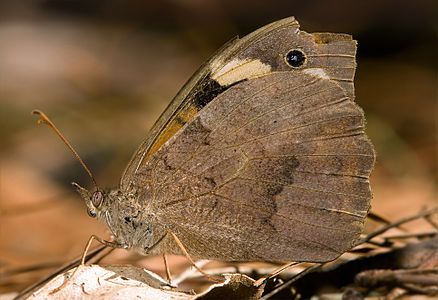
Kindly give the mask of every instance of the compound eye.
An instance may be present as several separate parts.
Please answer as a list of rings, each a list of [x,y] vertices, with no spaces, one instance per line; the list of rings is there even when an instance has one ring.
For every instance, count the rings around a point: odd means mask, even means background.
[[[103,193],[100,191],[95,191],[92,196],[91,201],[94,207],[98,208],[102,203],[103,201]]]
[[[292,67],[297,68],[301,66],[305,63],[306,59],[306,57],[304,53],[300,50],[297,49],[293,50],[292,50],[287,53],[285,59],[288,65],[289,65]]]

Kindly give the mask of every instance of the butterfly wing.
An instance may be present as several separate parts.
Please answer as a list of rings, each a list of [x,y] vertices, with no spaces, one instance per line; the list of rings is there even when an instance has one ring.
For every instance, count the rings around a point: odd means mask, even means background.
[[[292,72],[279,72],[241,83],[223,93],[203,109],[183,130],[173,137],[141,168],[141,172],[152,180],[150,186],[158,220],[176,233],[193,256],[226,260],[261,260],[324,261],[332,259],[349,250],[362,231],[371,196],[368,178],[374,162],[374,151],[364,132],[364,119],[362,111],[335,82],[310,75]]]
[[[212,94],[207,97],[210,99],[223,90],[220,86],[214,85],[212,80],[208,79],[211,71],[209,67],[226,49],[231,48],[237,41],[235,38],[226,44],[208,61],[202,66],[195,73],[187,82],[174,98],[158,119],[151,129],[147,137],[134,154],[125,170],[121,180],[121,188],[126,190],[131,182],[132,177],[137,173],[140,165],[152,155],[172,136],[177,132],[189,121],[193,118],[202,107],[200,103],[208,101],[205,96],[206,90]]]
[[[294,18],[290,17],[267,25],[240,39],[236,38],[225,45],[193,75],[176,96],[154,125],[145,140],[135,152],[122,177],[120,186],[122,190],[127,190],[134,180],[141,166],[171,137],[179,131],[184,125],[192,120],[200,110],[217,96],[241,81],[262,76],[275,71],[287,71],[291,68],[284,63],[284,54],[289,50],[294,48],[303,49],[308,57],[307,64],[302,68],[310,72],[323,72],[325,76],[338,82],[348,93],[350,97],[354,97],[353,80],[355,69],[355,42],[347,35],[323,33],[308,34],[299,30],[299,24]]]
[[[217,56],[200,72],[206,76],[200,81],[196,78],[167,113],[167,120],[158,122],[160,129],[138,151],[122,179],[122,186],[134,185],[139,191],[139,201],[151,207],[160,225],[175,232],[191,254],[196,257],[226,260],[260,260],[325,261],[335,258],[350,248],[362,230],[371,196],[368,178],[374,162],[374,151],[364,132],[364,114],[354,102],[353,78],[355,69],[355,43],[349,36],[329,34],[309,34],[300,31],[295,20],[287,19],[269,25],[234,43]],[[283,59],[289,49],[302,49],[308,59],[305,66],[293,70]],[[166,128],[175,121],[179,122],[179,130],[164,139]],[[219,88],[202,96],[199,82]],[[197,109],[187,117],[178,119],[189,107]]]

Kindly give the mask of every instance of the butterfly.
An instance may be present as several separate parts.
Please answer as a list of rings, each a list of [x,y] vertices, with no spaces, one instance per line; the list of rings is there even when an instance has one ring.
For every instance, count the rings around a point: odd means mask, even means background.
[[[181,254],[182,250],[172,237],[177,237],[191,257],[231,261],[299,261],[322,262],[333,260],[353,247],[363,230],[364,222],[370,207],[371,192],[369,178],[375,159],[373,147],[365,133],[364,112],[354,101],[354,84],[356,43],[350,35],[326,33],[307,33],[300,30],[298,22],[292,16],[267,25],[242,38],[236,38],[225,45],[195,73],[179,92],[155,124],[128,164],[117,189],[89,191],[77,185],[78,190],[86,202],[89,214],[104,221],[112,233],[116,245],[145,254]]]

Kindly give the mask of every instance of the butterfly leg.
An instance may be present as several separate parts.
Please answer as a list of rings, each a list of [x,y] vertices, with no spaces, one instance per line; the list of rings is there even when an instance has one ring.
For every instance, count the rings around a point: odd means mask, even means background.
[[[163,253],[163,259],[165,267],[166,275],[167,280],[170,287],[172,285],[171,282],[171,276],[169,267],[167,257],[165,253]]]
[[[212,281],[217,282],[223,282],[224,278],[222,276],[218,276],[210,275],[208,274],[196,265],[196,264],[190,256],[186,249],[182,243],[179,239],[172,231],[168,231],[168,232],[174,239],[176,243],[186,257],[195,269],[202,274],[207,278]]]
[[[107,241],[95,235],[92,235],[89,239],[82,255],[81,260],[81,265],[84,265],[85,263],[85,259],[93,240],[95,240],[104,245],[111,248],[120,248],[121,246],[115,242]]]
[[[85,260],[90,247],[94,239],[95,240],[108,247],[114,248],[118,248],[122,247],[118,244],[110,241],[107,241],[95,235],[92,235],[89,239],[83,252],[81,258],[80,265],[74,269],[73,273],[71,275],[67,275],[66,279],[61,285],[50,292],[51,295],[56,293],[61,290],[64,286],[66,286],[69,281],[74,277],[79,268],[79,266],[81,266],[85,265]]]
[[[258,287],[260,286],[268,280],[276,276],[285,270],[289,268],[298,264],[300,264],[296,262],[291,262],[277,268],[265,276],[260,278],[256,281],[254,282],[254,286]]]

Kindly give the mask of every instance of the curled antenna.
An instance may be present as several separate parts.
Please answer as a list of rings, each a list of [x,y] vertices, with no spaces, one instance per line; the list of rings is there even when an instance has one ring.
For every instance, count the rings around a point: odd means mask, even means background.
[[[60,137],[60,138],[80,163],[87,173],[91,179],[95,187],[96,191],[99,190],[98,186],[91,172],[84,162],[77,153],[72,146],[58,129],[54,124],[48,117],[46,114],[41,111],[37,110],[32,110],[32,114],[40,116],[37,122],[38,126],[40,124],[45,124],[55,131],[54,132]]]

